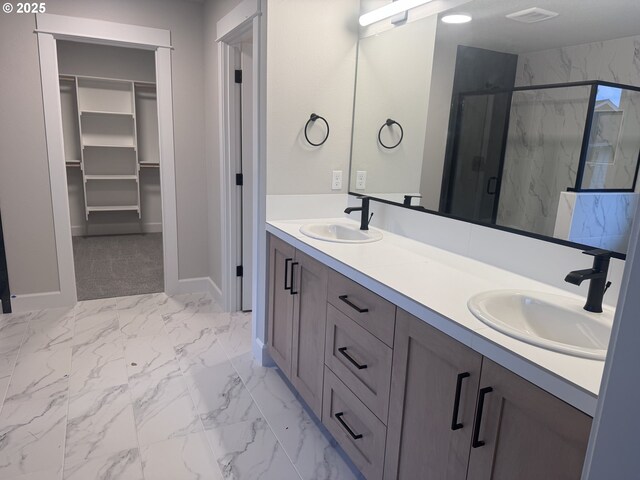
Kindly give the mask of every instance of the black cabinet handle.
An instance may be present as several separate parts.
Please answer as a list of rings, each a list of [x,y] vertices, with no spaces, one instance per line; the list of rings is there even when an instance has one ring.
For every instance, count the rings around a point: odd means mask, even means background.
[[[339,412],[334,415],[335,417],[349,434],[354,440],[356,440],[361,438],[364,436],[361,434],[355,434],[347,424],[342,419],[343,414],[344,416],[344,412]]]
[[[457,379],[456,386],[454,404],[452,417],[451,428],[453,431],[463,428],[463,424],[458,422],[459,408],[460,404],[462,383],[464,379],[470,377],[470,372],[465,372],[457,375]]]
[[[362,365],[361,365],[354,360],[347,352],[346,354],[347,348],[348,347],[342,347],[338,348],[338,350],[345,358],[359,370],[368,368],[366,364]]]
[[[298,291],[294,291],[294,267],[300,263],[296,262],[292,262],[291,265],[291,284],[289,289],[291,295],[295,295],[299,293]]]
[[[472,447],[475,448],[481,447],[485,445],[484,441],[479,440],[479,432],[481,425],[482,417],[483,413],[485,396],[493,391],[493,387],[485,387],[481,389],[480,388],[475,421],[472,442]]]
[[[340,295],[338,298],[345,303],[355,310],[359,313],[365,313],[369,311],[368,308],[361,308],[354,304],[352,302],[348,300],[348,295]]]
[[[291,290],[292,286],[290,283],[288,286],[289,281],[288,280],[289,268],[289,264],[294,259],[290,258],[286,258],[288,259],[285,259],[285,269],[284,286],[284,290]]]

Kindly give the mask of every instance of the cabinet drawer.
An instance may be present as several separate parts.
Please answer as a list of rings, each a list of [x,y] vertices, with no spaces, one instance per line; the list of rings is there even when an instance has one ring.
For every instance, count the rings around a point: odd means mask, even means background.
[[[329,302],[364,328],[391,347],[393,343],[395,324],[395,305],[389,302],[353,281],[334,271],[330,271],[329,280],[329,293],[328,298]]]
[[[386,424],[388,411],[389,393],[391,374],[392,349],[331,305],[327,307],[327,320],[325,358],[325,363],[339,379],[343,381],[374,414]]]
[[[323,410],[322,422],[349,456],[354,463],[368,480],[382,479],[386,433],[386,426],[325,366]]]

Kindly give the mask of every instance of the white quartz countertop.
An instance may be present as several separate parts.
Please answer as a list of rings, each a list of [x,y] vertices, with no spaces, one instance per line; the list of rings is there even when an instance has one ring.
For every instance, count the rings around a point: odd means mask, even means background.
[[[570,356],[528,344],[503,334],[482,323],[467,308],[467,300],[477,293],[499,289],[521,289],[552,293],[581,299],[568,292],[505,270],[385,231],[383,239],[375,243],[353,244],[334,243],[310,238],[300,232],[300,225],[319,221],[318,219],[273,221],[267,223],[267,231],[291,244],[299,250],[317,259],[473,349],[586,413],[594,415],[605,362]],[[319,220],[322,222],[349,222],[345,218]]]

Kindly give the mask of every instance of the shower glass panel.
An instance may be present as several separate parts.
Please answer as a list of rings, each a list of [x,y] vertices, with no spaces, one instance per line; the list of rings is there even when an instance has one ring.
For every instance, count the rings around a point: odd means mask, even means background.
[[[636,180],[640,147],[640,138],[637,134],[640,130],[640,92],[606,85],[598,85],[594,107],[582,181],[579,187],[582,190],[633,190]]]
[[[496,222],[499,225],[549,236],[553,236],[560,193],[575,186],[580,164],[582,146],[588,115],[592,86],[588,85],[573,86],[555,86],[513,91],[512,98]]]

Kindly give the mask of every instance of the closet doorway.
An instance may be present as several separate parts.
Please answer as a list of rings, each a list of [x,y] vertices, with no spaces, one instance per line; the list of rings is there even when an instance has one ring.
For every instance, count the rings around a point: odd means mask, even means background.
[[[149,50],[58,40],[57,53],[61,111],[77,299],[84,300],[164,292],[162,221],[162,209],[155,59],[155,53]]]

